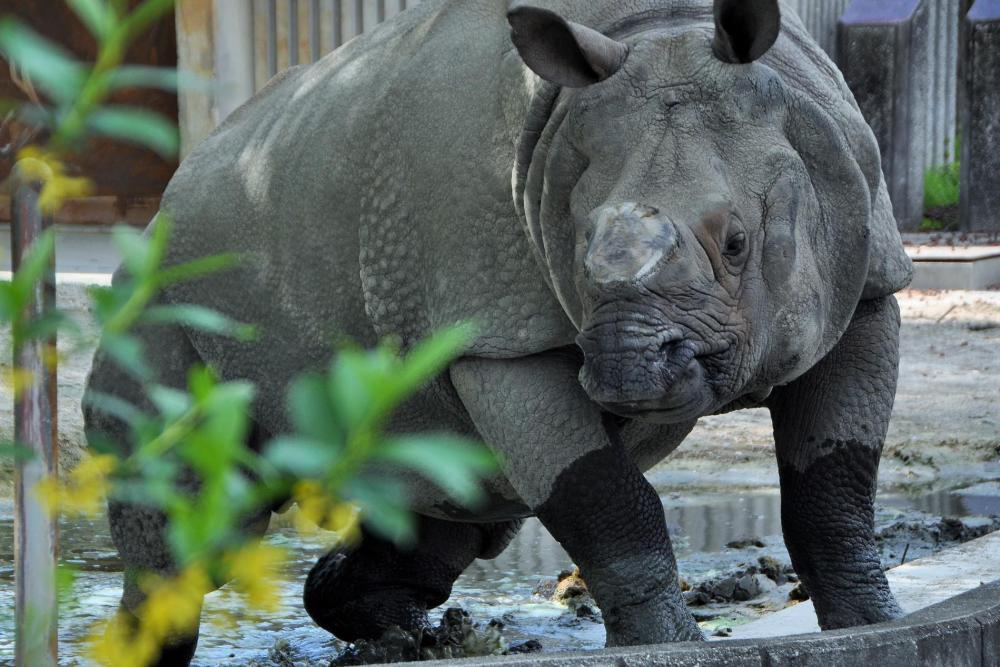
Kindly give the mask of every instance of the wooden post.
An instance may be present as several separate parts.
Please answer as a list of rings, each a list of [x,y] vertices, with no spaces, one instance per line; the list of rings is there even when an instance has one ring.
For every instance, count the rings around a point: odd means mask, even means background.
[[[44,478],[57,473],[56,373],[54,364],[46,364],[47,359],[54,359],[55,338],[47,341],[37,339],[23,342],[14,349],[14,368],[28,371],[33,379],[15,398],[14,415],[15,443],[30,449],[33,456],[28,460],[18,460],[15,469],[15,603],[16,637],[15,661],[16,667],[55,667],[57,663],[57,608],[56,569],[58,554],[58,522],[50,517],[34,495],[35,485]],[[13,183],[12,216],[12,264],[14,272],[18,269],[25,255],[50,222],[39,210],[37,185],[19,182],[15,175]],[[21,317],[27,322],[37,319],[55,306],[54,259],[45,279],[36,286],[32,299]]]
[[[252,96],[254,85],[254,68],[252,3],[247,0],[176,0],[175,8],[179,71],[192,73],[202,78],[207,85],[192,87],[181,87],[178,94],[181,141],[181,158],[185,156],[235,109]]]

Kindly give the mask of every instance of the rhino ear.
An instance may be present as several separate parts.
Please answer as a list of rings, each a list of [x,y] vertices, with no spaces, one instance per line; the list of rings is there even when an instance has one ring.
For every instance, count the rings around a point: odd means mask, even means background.
[[[714,5],[715,35],[713,50],[717,58],[725,62],[736,64],[754,62],[768,51],[777,39],[780,29],[780,12],[777,0],[715,0]]]
[[[540,8],[521,5],[510,9],[507,16],[512,29],[511,38],[522,59],[528,67],[545,80],[565,87],[584,87],[607,79],[620,69],[628,52],[627,46],[590,28],[568,21],[554,12]]]

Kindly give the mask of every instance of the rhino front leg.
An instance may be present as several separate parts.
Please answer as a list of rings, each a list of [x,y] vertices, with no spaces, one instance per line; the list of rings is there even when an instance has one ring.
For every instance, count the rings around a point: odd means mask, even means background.
[[[577,379],[580,364],[572,355],[548,354],[513,360],[464,359],[453,365],[452,380],[481,436],[504,457],[506,475],[513,487],[577,563],[604,615],[608,646],[629,645],[703,639],[700,631],[683,602],[660,498],[626,453],[605,428],[601,410],[586,397]]]
[[[903,615],[890,590],[882,568],[874,534],[874,503],[878,466],[894,398],[898,368],[899,309],[894,297],[861,302],[848,329],[839,343],[817,366],[788,386],[775,391],[769,402],[773,421],[780,478],[784,537],[794,566],[812,597],[821,628],[830,629],[881,622]]]

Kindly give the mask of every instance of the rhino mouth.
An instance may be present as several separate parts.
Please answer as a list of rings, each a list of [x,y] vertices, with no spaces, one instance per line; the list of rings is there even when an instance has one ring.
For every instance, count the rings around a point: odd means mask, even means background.
[[[610,412],[621,416],[643,418],[656,421],[666,421],[697,416],[707,410],[716,402],[710,368],[717,367],[730,346],[726,343],[701,341],[673,326],[652,331],[632,323],[617,322],[591,327],[580,333],[576,340],[584,355],[584,363],[580,372],[580,382],[589,397]]]

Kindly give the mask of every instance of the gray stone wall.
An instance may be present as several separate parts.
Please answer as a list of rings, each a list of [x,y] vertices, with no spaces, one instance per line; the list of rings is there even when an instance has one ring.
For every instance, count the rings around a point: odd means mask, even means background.
[[[836,60],[878,142],[882,158],[882,166],[896,218],[901,230],[914,231],[920,227],[924,209],[924,178],[929,120],[926,103],[931,85],[928,62],[932,40],[928,37],[929,3],[925,0],[854,0],[842,16],[839,23]]]
[[[961,88],[963,101],[961,184],[960,216],[963,229],[970,231],[1000,231],[1000,0],[977,0],[968,13],[965,29],[963,48],[964,69]]]

